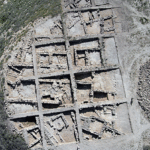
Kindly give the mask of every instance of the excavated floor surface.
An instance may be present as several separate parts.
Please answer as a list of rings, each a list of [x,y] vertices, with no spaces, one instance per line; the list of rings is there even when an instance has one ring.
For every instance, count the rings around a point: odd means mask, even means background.
[[[126,142],[127,138],[134,136],[134,133],[129,108],[130,100],[128,96],[122,74],[122,69],[118,53],[120,47],[116,35],[128,32],[125,25],[125,21],[121,14],[122,8],[110,1],[104,0],[80,0],[72,1],[62,0],[63,13],[62,17],[58,16],[48,20],[35,27],[35,31],[32,35],[31,39],[25,41],[22,49],[13,55],[7,66],[6,91],[7,109],[12,124],[17,132],[21,133],[31,149],[36,150],[42,148],[46,150],[49,149],[67,150],[92,149],[96,150],[105,149],[113,149],[114,144]],[[123,144],[122,149],[126,146]]]

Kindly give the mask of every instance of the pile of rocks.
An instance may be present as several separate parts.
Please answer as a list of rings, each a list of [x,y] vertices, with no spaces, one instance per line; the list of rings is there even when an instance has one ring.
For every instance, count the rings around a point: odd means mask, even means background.
[[[144,113],[150,122],[150,61],[149,61],[147,62],[142,66],[140,67],[139,76],[138,88],[137,92],[138,96],[138,101],[141,107],[144,111]]]

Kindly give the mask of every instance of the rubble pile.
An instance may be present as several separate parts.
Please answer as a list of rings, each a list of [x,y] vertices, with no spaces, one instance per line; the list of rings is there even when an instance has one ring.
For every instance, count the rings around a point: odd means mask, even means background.
[[[139,77],[138,88],[137,92],[138,96],[138,101],[140,105],[143,110],[145,115],[148,119],[150,122],[150,61],[147,62],[143,65],[140,67],[139,73]]]

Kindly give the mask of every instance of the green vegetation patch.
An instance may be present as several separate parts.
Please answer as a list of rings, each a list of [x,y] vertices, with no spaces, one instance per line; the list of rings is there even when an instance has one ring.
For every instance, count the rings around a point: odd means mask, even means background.
[[[150,22],[149,21],[147,18],[143,17],[142,18],[141,16],[140,21],[142,24],[146,24]]]
[[[148,146],[143,146],[143,150],[150,150],[150,145],[146,145]]]
[[[30,22],[32,22],[41,17],[45,17],[49,15],[53,16],[52,17],[60,13],[61,13],[61,4],[60,0],[21,0],[11,0],[6,4],[2,5],[0,11],[0,22],[2,25],[1,30],[0,28],[0,33],[2,33],[5,31],[7,31],[11,28],[13,32],[14,32],[18,31],[21,27],[25,27]]]
[[[11,132],[9,131],[8,131],[5,125],[1,123],[0,124],[0,150],[27,150],[28,148],[28,147],[25,143],[22,137],[16,134],[9,133]]]
[[[49,16],[51,15],[53,17],[57,15],[62,12],[61,4],[61,0],[8,0],[7,4],[3,4],[3,1],[4,0],[0,1],[0,35],[6,34],[5,38],[0,37],[0,57],[2,56],[4,49],[4,48],[10,44],[10,39],[13,37],[11,36],[22,28],[20,27],[24,27],[26,26],[30,23],[35,21],[37,19],[43,17]],[[21,37],[20,35],[19,40],[17,38],[17,41],[20,41]],[[21,35],[24,36],[26,32],[26,31]]]
[[[149,16],[150,3],[149,0],[127,0],[129,3],[139,11],[142,12],[147,16]]]
[[[5,46],[5,38],[0,38],[0,56],[2,56]]]

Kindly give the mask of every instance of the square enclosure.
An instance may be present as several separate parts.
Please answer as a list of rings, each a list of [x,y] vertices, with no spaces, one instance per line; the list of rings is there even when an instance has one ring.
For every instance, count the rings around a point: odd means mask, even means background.
[[[80,116],[83,135],[84,140],[88,140],[105,139],[112,137],[123,135],[130,133],[131,133],[131,126],[129,120],[127,104],[125,103],[122,104],[112,105],[113,104],[98,106],[95,108],[94,107],[82,108],[80,110]]]
[[[109,38],[104,38],[102,39],[103,43],[103,47],[102,54],[103,64],[106,66],[114,66],[119,64],[118,59],[118,55],[116,46],[115,39],[114,37],[107,37]]]
[[[11,98],[15,100],[16,99],[27,100],[31,100],[35,101],[36,99],[35,83],[36,82],[29,80],[25,80],[27,81],[22,81],[14,83],[15,84],[7,82],[7,91],[8,89],[7,97],[8,99]]]
[[[51,109],[59,107],[64,107],[68,105],[72,105],[73,101],[72,98],[71,85],[69,76],[57,76],[59,77],[54,77],[43,79],[39,79],[39,83],[41,98],[42,103],[43,107],[43,109]]]
[[[74,66],[74,68],[79,67],[92,66],[94,67],[95,66],[100,66],[98,67],[102,66],[101,53],[101,47],[100,49],[102,42],[101,44],[98,38],[94,39],[84,39],[76,41],[71,41],[70,44],[70,48],[72,59],[72,63]]]
[[[51,114],[44,115],[44,123],[45,133],[46,141],[48,146],[55,146],[63,144],[72,143],[74,143],[79,140],[77,124],[76,119],[76,115],[74,111],[69,111],[67,112]]]
[[[71,13],[73,12],[68,13],[66,17],[67,17],[66,22],[67,26],[68,36],[74,37],[77,36],[83,36],[86,34],[91,34],[89,35],[96,34],[101,34],[114,33],[115,29],[114,26],[113,17],[113,13],[111,9],[98,9],[96,10],[88,10],[77,12]]]
[[[51,19],[46,20],[43,24],[38,23],[39,25],[35,27],[35,37],[42,37],[47,36],[54,37],[63,36],[63,29],[62,25],[61,16],[56,16],[58,17],[55,17]],[[38,41],[42,41],[44,40],[45,42],[46,38],[37,38]]]
[[[41,132],[39,127],[40,127],[39,121],[39,117],[37,116],[29,116],[31,117],[26,117],[18,119],[13,119],[12,122],[13,123],[15,128],[21,133],[22,133],[23,136],[25,140],[28,145],[29,148],[34,148],[32,149],[38,148],[42,148],[42,143]]]
[[[21,49],[13,56],[15,61],[9,62],[8,61],[7,76],[7,80],[13,83],[17,81],[15,80],[20,80],[21,76],[25,77],[29,77],[34,75],[33,66],[33,57],[32,52],[30,47],[25,48],[27,49]]]
[[[22,101],[24,102],[13,101],[9,101],[7,105],[8,110],[8,114],[11,115],[15,115],[25,113],[35,112],[38,111],[37,102],[29,102],[31,101],[26,102]]]
[[[75,76],[77,88],[77,99],[79,104],[88,103],[98,103],[104,101],[114,101],[117,99],[124,98],[124,94],[123,90],[122,81],[119,69],[115,69],[117,70],[103,71],[99,71],[83,73],[76,73]]]
[[[27,80],[25,81],[17,81],[13,83],[12,81],[7,81],[7,92],[6,96],[8,104],[7,105],[9,109],[8,110],[8,114],[11,115],[22,113],[37,111],[37,102],[36,97],[35,82],[33,81]]]
[[[52,73],[57,72],[67,71],[68,70],[67,55],[65,48],[65,43],[53,43],[45,45],[40,45],[36,47],[36,53],[37,63],[38,71],[38,75],[48,74]]]
[[[72,63],[75,69],[77,68],[90,67],[99,67],[108,66],[106,67],[113,66],[117,66],[118,64],[118,56],[115,41],[114,37],[110,37],[104,38],[105,37],[101,38],[86,39],[71,41],[70,44],[70,48],[72,59]]]
[[[10,64],[9,66],[14,67],[12,66],[17,67],[24,67],[22,68],[27,67],[33,67],[33,59],[32,50],[30,46],[29,47],[29,43],[27,47],[24,48],[26,49],[20,49],[16,55],[14,57],[15,61]]]

